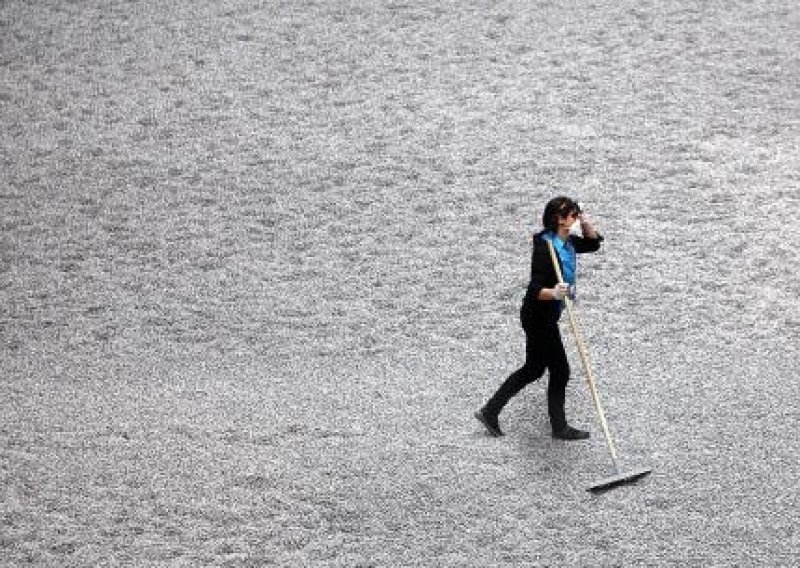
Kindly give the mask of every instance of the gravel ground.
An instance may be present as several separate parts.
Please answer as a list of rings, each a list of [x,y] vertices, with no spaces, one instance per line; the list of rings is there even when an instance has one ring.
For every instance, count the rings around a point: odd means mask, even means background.
[[[208,2],[0,0],[0,545],[1,566],[565,566],[798,566],[798,503],[800,311],[798,276],[800,9],[795,1],[582,1]],[[590,442],[567,444],[549,438],[543,380],[515,398],[502,417],[506,438],[489,439],[470,414],[523,358],[524,338],[516,320],[528,273],[529,243],[545,200],[561,192],[577,197],[591,210],[607,239],[603,251],[581,261],[580,317],[624,465],[654,468],[640,483],[595,496],[584,490],[611,467],[571,342],[568,346],[576,375],[567,392],[572,422],[593,429]]]

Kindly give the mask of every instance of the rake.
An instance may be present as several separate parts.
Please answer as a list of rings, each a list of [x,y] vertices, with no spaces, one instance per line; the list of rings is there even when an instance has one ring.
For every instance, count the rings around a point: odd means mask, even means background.
[[[604,491],[628,483],[632,483],[652,472],[650,468],[642,468],[624,471],[620,469],[616,446],[611,435],[596,384],[595,378],[589,360],[588,351],[579,328],[576,316],[574,312],[571,300],[568,296],[564,298],[571,330],[578,349],[584,372],[592,397],[596,413],[603,431],[612,462],[613,474],[592,484],[587,490],[596,493]],[[547,241],[551,258],[559,284],[564,282],[562,273],[556,253],[552,243]]]

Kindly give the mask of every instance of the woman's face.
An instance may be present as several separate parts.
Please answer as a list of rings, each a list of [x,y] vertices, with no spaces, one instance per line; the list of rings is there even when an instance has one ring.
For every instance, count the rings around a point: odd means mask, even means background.
[[[578,215],[576,211],[572,211],[564,217],[559,216],[559,228],[568,228],[572,227],[578,219]]]

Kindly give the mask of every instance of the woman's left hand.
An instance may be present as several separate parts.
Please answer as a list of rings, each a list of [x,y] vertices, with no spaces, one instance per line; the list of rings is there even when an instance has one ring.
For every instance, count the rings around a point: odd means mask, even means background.
[[[579,214],[578,219],[580,223],[582,232],[583,232],[584,236],[592,238],[596,236],[597,232],[594,224],[594,220],[588,212],[583,211]]]

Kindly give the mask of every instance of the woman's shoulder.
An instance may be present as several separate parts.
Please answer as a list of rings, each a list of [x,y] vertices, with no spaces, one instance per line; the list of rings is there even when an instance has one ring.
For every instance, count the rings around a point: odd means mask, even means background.
[[[542,243],[542,244],[546,242],[545,236],[548,234],[548,230],[543,230],[533,234],[533,239],[534,243]]]
[[[548,239],[547,241],[548,231],[541,231],[533,234],[532,245],[534,258],[543,257],[549,258]]]

